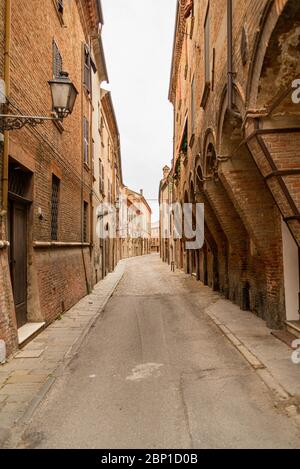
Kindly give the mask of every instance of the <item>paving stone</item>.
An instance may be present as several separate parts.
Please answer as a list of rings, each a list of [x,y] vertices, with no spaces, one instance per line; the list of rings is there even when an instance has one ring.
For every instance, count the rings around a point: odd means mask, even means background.
[[[16,359],[27,358],[39,358],[45,350],[46,349],[41,349],[39,350],[23,350],[16,355],[15,357]]]
[[[43,382],[45,379],[45,375],[47,378],[47,375],[34,374],[20,375],[16,375],[13,373],[10,377],[7,382],[7,384],[13,384],[32,383],[36,383]]]
[[[0,448],[4,447],[5,444],[9,439],[11,435],[11,430],[10,432],[9,428],[4,428],[2,425],[0,428]]]

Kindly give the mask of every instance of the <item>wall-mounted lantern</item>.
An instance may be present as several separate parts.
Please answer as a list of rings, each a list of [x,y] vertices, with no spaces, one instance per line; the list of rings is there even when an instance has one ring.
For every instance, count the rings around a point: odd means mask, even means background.
[[[0,114],[0,132],[20,129],[26,125],[29,125],[33,127],[46,121],[57,121],[65,118],[72,113],[78,93],[67,72],[61,72],[60,77],[57,78],[48,82],[51,90],[52,104],[52,108],[56,115],[55,117],[31,116],[8,114]]]

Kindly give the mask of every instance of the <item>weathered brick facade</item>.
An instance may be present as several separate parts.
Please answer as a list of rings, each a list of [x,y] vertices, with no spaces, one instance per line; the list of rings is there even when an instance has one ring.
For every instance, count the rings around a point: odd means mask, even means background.
[[[12,184],[19,170],[26,180],[26,193],[22,194],[27,203],[26,216],[27,241],[20,239],[26,246],[27,321],[32,322],[44,322],[48,324],[69,308],[92,288],[91,266],[90,223],[92,216],[91,190],[93,182],[91,152],[84,163],[83,136],[83,122],[84,116],[91,123],[91,96],[84,82],[84,50],[90,43],[90,36],[98,34],[99,8],[96,1],[82,0],[63,2],[63,11],[59,11],[57,0],[31,0],[30,5],[22,0],[13,0],[11,10],[11,39],[10,58],[11,92],[9,96],[9,111],[16,114],[45,116],[51,113],[51,99],[48,81],[54,77],[54,46],[58,50],[62,60],[62,69],[68,72],[79,93],[73,113],[61,125],[49,122],[34,128],[28,127],[10,132],[9,141],[9,200],[16,200]],[[0,337],[6,341],[9,354],[17,347],[16,320],[9,273],[7,249],[0,250],[1,261],[0,300],[7,299],[0,312]],[[53,176],[59,181],[58,210],[58,232],[53,235]],[[0,50],[3,51],[3,10],[6,2],[2,0],[0,10]],[[3,58],[0,54],[0,71],[3,78]]]
[[[197,274],[198,278],[240,305],[244,309],[249,309],[265,319],[270,327],[282,326],[284,320],[299,320],[299,264],[298,260],[300,221],[300,107],[292,101],[292,81],[300,77],[300,31],[300,3],[293,0],[248,0],[241,2],[221,0],[185,0],[178,5],[169,98],[174,106],[175,131],[173,164],[168,179],[174,185],[173,201],[205,203],[205,244],[201,252],[184,250],[184,241],[171,243],[174,247],[173,261],[188,272]]]

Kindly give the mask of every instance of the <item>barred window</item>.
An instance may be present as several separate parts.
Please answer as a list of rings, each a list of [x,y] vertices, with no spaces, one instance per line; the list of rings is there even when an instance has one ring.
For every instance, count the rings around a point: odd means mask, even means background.
[[[83,242],[86,243],[88,242],[88,203],[86,202],[84,202],[83,213]]]
[[[59,196],[60,180],[54,175],[52,175],[52,184],[51,205],[51,240],[56,241],[57,241],[58,237],[58,225],[59,203]]]
[[[53,78],[59,78],[62,71],[63,67],[62,57],[58,47],[55,41],[53,40],[52,46],[53,50]]]

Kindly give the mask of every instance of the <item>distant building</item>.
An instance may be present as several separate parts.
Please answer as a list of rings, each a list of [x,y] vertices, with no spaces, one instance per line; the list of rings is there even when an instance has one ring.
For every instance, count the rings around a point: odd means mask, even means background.
[[[160,230],[160,226],[159,222],[154,222],[156,223],[152,223],[151,230],[151,252],[154,252],[159,253],[160,249],[160,236],[159,232]]]
[[[142,190],[138,193],[125,186],[122,191],[123,203],[126,203],[126,220],[123,219],[122,228],[122,233],[120,234],[122,247],[122,257],[124,258],[150,254],[151,250],[150,248],[151,238],[151,219],[152,211],[143,194]]]

